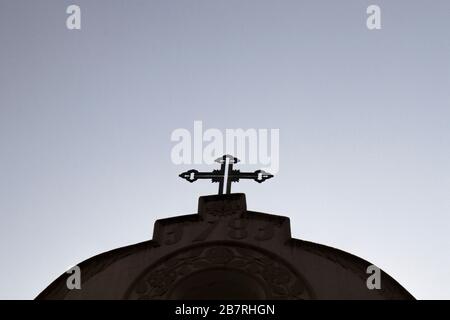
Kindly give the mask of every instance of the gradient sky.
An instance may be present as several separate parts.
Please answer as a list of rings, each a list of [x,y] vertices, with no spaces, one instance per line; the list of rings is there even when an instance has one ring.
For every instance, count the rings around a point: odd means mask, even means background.
[[[32,299],[67,268],[103,251],[150,239],[155,219],[196,212],[198,196],[215,193],[217,186],[203,181],[191,185],[176,176],[188,168],[209,169],[213,167],[173,165],[170,158],[172,131],[177,128],[193,129],[193,120],[202,120],[205,128],[280,128],[280,170],[277,176],[261,185],[247,181],[233,185],[233,191],[246,193],[248,209],[290,216],[293,236],[343,249],[374,263],[396,279],[417,298],[450,298],[450,1],[298,1],[230,0],[128,1],[44,1],[0,0],[0,298]],[[66,30],[66,7],[74,2],[82,8],[82,30]],[[372,3],[382,7],[382,30],[370,31],[366,28],[366,9]]]

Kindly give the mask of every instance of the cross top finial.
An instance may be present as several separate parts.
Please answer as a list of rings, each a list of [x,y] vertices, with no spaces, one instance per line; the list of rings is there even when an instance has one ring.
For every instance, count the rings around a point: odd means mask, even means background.
[[[192,169],[182,173],[179,176],[191,183],[199,179],[210,179],[212,183],[219,182],[219,187],[218,194],[224,194],[224,185],[226,185],[225,193],[231,193],[231,182],[239,182],[240,179],[251,179],[259,183],[261,183],[273,177],[273,175],[262,170],[257,170],[253,172],[240,172],[240,170],[233,169],[233,164],[239,163],[239,159],[230,155],[224,155],[214,161],[221,164],[220,169],[209,172],[202,172]]]

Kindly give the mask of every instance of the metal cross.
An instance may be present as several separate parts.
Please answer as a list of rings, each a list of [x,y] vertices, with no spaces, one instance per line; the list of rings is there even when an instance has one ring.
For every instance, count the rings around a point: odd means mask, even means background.
[[[225,155],[215,160],[215,161],[221,164],[220,169],[209,172],[200,172],[194,169],[184,172],[179,175],[181,178],[185,179],[191,183],[199,179],[210,179],[214,183],[219,182],[219,187],[218,194],[224,194],[224,186],[226,183],[226,192],[227,194],[231,193],[231,182],[239,182],[240,179],[251,179],[259,183],[261,183],[273,177],[273,175],[262,170],[257,170],[253,172],[240,172],[240,170],[233,169],[233,164],[240,162],[237,158],[229,155]]]

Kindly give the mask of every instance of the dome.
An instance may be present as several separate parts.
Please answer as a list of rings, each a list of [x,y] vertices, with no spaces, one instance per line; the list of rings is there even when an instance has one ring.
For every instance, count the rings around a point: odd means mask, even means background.
[[[100,254],[80,263],[81,277],[81,289],[69,289],[66,283],[70,274],[64,273],[44,290],[37,299],[234,299],[414,299],[412,295],[390,276],[379,269],[381,288],[372,288],[367,284],[371,274],[367,271],[373,264],[351,254],[328,246],[291,238],[289,218],[260,212],[247,211],[245,194],[235,193],[200,197],[198,213],[159,220],[155,222],[153,239]]]

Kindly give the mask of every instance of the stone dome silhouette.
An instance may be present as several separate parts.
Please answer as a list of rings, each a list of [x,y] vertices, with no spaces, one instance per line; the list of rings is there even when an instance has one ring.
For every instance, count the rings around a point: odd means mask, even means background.
[[[289,218],[283,216],[247,211],[245,194],[235,193],[200,197],[198,213],[157,220],[154,227],[153,239],[100,254],[80,263],[81,277],[81,289],[68,290],[67,281],[70,274],[64,273],[46,288],[36,299],[228,299],[415,299],[412,295],[390,276],[381,270],[380,277],[381,289],[369,289],[367,283],[369,276],[367,269],[371,263],[349,253],[328,246],[291,238]]]

